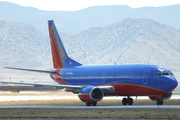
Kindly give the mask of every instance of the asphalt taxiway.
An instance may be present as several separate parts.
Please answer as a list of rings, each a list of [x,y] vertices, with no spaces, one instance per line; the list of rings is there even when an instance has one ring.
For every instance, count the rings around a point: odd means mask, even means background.
[[[123,109],[121,110],[126,109],[133,110],[137,109],[138,110],[144,109],[142,110],[156,110],[160,109],[169,110],[180,110],[180,105],[159,105],[161,106],[154,105],[137,105],[125,106],[121,105],[115,106],[84,106],[86,105],[82,106],[62,105],[2,105],[1,107],[0,105],[0,109]],[[14,96],[11,95],[11,93],[7,93],[1,92],[2,96],[0,96],[0,101],[11,101],[28,100],[47,100],[64,99],[79,99],[78,96],[65,96],[51,95],[41,96],[42,92],[37,92],[38,96],[24,95],[22,94],[24,93],[19,93]],[[180,99],[180,93],[173,93],[172,99]],[[103,99],[120,99],[120,100],[124,97],[107,97]],[[147,97],[138,97],[138,99],[150,99]],[[7,96],[2,95],[4,94],[7,94]],[[36,92],[34,93],[33,91],[34,95]]]
[[[0,109],[91,109],[95,110],[102,109],[114,109],[131,110],[161,110],[159,109],[164,110],[180,110],[180,105],[163,105],[159,106],[155,105],[139,105],[123,106],[74,106],[58,105],[6,105],[8,106],[4,105],[6,106],[0,106]]]

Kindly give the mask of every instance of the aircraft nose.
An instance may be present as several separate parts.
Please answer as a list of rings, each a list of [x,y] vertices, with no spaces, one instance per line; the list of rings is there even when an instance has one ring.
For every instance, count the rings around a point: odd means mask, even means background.
[[[178,83],[178,82],[175,77],[172,77],[170,81],[171,81],[169,85],[172,90],[170,91],[172,91],[177,87]]]

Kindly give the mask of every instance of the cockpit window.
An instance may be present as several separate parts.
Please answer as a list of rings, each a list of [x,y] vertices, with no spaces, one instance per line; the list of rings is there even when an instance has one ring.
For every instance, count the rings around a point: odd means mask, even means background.
[[[174,76],[172,72],[169,72],[170,75]]]
[[[164,72],[160,73],[162,72],[159,72],[155,73],[156,78],[157,77],[164,76],[169,76],[169,75],[173,76],[173,73],[171,72]]]
[[[163,72],[162,75],[164,76],[168,76],[170,74],[167,72]]]
[[[155,73],[155,76],[160,77],[161,75],[161,73]]]
[[[158,77],[159,74],[158,73],[154,73],[156,74],[154,75]]]

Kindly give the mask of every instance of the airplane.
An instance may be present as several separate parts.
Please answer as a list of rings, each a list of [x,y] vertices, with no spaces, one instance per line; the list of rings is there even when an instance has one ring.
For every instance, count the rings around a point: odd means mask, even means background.
[[[133,105],[133,101],[132,96],[148,96],[151,100],[156,101],[156,105],[163,105],[163,100],[170,99],[172,95],[172,91],[177,87],[178,83],[175,77],[172,72],[164,67],[158,65],[148,64],[131,64],[109,65],[84,65],[70,58],[67,54],[60,37],[56,28],[53,20],[49,20],[48,25],[50,40],[52,56],[54,69],[52,70],[42,70],[28,69],[20,68],[6,67],[4,68],[12,69],[30,71],[46,73],[50,74],[50,76],[54,81],[58,83],[58,85],[54,85],[37,83],[13,82],[6,82],[1,81],[1,83],[21,84],[25,84],[37,86],[50,86],[60,88],[65,88],[65,91],[70,92],[74,92],[72,93],[78,94],[79,99],[87,105],[85,106],[96,106],[97,102],[101,101],[104,97],[111,96],[125,96],[122,100],[122,105]]]

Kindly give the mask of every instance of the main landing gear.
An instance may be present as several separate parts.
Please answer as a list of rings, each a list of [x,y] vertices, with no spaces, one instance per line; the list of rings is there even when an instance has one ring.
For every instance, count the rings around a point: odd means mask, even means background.
[[[128,105],[126,104],[130,105],[133,105],[133,99],[128,96],[128,98],[123,98],[122,103],[124,105]]]
[[[95,106],[97,105],[97,102],[86,102],[86,106],[92,106],[90,105]]]
[[[158,99],[157,101],[156,99],[156,104],[159,105],[163,105],[163,100],[162,99]]]

